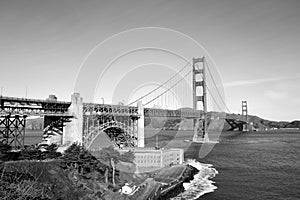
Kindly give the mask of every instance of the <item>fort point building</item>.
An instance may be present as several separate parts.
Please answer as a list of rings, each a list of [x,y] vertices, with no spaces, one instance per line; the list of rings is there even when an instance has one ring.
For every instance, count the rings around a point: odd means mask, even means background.
[[[184,150],[179,148],[150,148],[145,147],[147,148],[134,148],[132,151],[134,152],[135,158],[135,162],[137,169],[138,172],[142,172],[148,170],[153,170],[169,166],[178,164],[182,164],[184,161]],[[126,152],[129,150],[127,149],[121,149],[120,152]]]

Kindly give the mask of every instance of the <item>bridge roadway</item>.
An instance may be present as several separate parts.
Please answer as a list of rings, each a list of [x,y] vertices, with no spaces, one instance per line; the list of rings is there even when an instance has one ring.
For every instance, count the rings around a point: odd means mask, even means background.
[[[15,115],[13,114],[20,115],[67,115],[68,109],[72,102],[51,100],[32,99],[0,96],[0,115],[8,115],[6,114]],[[107,104],[87,103],[83,103],[83,115],[105,115],[109,114],[121,116],[138,116],[138,108],[134,106],[116,105]],[[194,118],[198,118],[202,115],[203,111],[188,109],[190,108],[173,110],[167,109],[144,108],[144,116],[146,117],[150,116],[163,117],[175,117]]]
[[[24,98],[8,97],[0,96],[0,115],[4,116],[9,115],[63,115],[67,115],[68,110],[69,106],[70,108],[71,102],[60,101],[50,100],[30,99]]]
[[[73,117],[67,112],[72,103],[67,101],[48,100],[34,99],[21,98],[0,96],[0,116],[15,115],[27,115],[31,116],[35,115],[44,116],[60,116]],[[116,105],[107,104],[91,103],[83,103],[83,115],[105,115],[126,116],[139,117],[138,108],[134,106]],[[166,109],[148,108],[144,108],[144,117],[174,117],[189,118],[201,118],[203,115],[203,111],[190,109],[191,108],[183,108],[175,110]],[[236,126],[236,123],[246,123],[240,120],[232,119],[225,117],[226,121],[232,126]]]
[[[84,103],[83,106],[83,114],[86,115],[107,115],[112,114],[110,115],[125,116],[139,116],[138,112],[138,108],[133,106],[117,105],[106,104]],[[174,110],[167,109],[145,108],[144,109],[144,116],[147,117],[172,117],[193,118],[200,118],[203,113],[202,111],[186,108]]]
[[[138,126],[138,138],[143,138],[140,140],[144,140],[144,119],[148,117],[184,118],[191,119],[199,119],[204,117],[204,112],[202,111],[185,108],[174,110],[150,108],[145,108],[139,111],[140,107],[120,105],[101,104],[93,103],[83,103],[82,98],[78,93],[72,94],[71,102],[63,101],[58,101],[55,99],[49,99],[45,100],[9,97],[0,96],[0,136],[10,143],[17,141],[18,145],[24,145],[25,125],[25,118],[28,116],[44,116],[44,127],[53,124],[55,124],[54,121],[61,121],[59,128],[63,132],[64,123],[66,122],[66,132],[63,136],[63,141],[67,141],[72,142],[76,141],[82,143],[84,138],[82,130],[85,130],[83,117],[94,118],[93,116],[122,116],[131,118],[136,124],[131,126]],[[227,121],[233,129],[237,126],[240,130],[243,122],[238,122],[235,119]],[[209,114],[208,118],[213,119],[214,117],[219,119],[218,114],[210,113]],[[72,116],[74,120],[69,121]],[[18,139],[17,137],[21,137],[23,139]],[[17,136],[13,133],[18,133]]]

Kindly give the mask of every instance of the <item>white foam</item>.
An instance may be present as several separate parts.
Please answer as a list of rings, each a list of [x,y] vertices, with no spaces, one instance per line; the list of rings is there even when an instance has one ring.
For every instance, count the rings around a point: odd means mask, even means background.
[[[212,183],[215,183],[211,180],[208,180],[214,177],[218,174],[217,170],[213,168],[211,164],[206,164],[198,162],[194,160],[188,160],[187,163],[188,164],[195,168],[199,170],[199,171],[195,176],[194,174],[194,179],[192,180],[188,183],[183,183],[183,187],[185,188],[185,191],[172,199],[172,200],[185,199],[196,199],[203,195],[207,193],[213,192],[213,191],[218,188]]]

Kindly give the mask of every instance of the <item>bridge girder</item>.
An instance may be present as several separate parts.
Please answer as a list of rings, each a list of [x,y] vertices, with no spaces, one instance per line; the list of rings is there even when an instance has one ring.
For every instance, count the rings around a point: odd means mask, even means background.
[[[108,115],[127,116],[138,116],[138,111],[137,107],[129,106],[117,105],[99,104],[88,103],[84,103],[83,106],[83,111],[84,115],[105,115],[110,114]]]
[[[84,103],[83,110],[84,115],[105,115],[126,116],[139,116],[137,107],[132,106],[114,105],[102,104]],[[144,116],[147,117],[172,117],[193,118],[200,118],[203,114],[203,112],[198,110],[188,110],[182,109],[174,110],[162,109],[148,108],[144,108]]]
[[[187,110],[181,109],[175,110],[159,109],[149,108],[145,108],[144,111],[144,116],[147,117],[170,117],[187,118],[201,118],[202,114],[203,115],[202,111],[194,110]]]
[[[227,130],[230,131],[235,131],[233,130],[238,129],[239,131],[243,131],[243,125],[246,124],[247,124],[247,122],[238,120],[236,119],[225,118],[226,122],[230,125],[231,128]]]

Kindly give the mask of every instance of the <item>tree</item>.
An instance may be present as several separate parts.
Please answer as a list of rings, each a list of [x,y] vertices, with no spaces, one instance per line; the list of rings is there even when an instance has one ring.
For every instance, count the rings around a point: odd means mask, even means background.
[[[116,150],[115,150],[113,146],[109,146],[111,147],[102,148],[98,153],[97,156],[98,158],[103,160],[108,163],[109,163],[110,167],[112,167],[113,170],[112,175],[112,183],[114,187],[115,185],[115,169],[116,165],[121,159],[121,154]],[[105,178],[107,182],[108,180],[108,172],[105,172]]]
[[[85,174],[89,173],[93,171],[97,171],[103,174],[106,168],[106,165],[102,163],[93,155],[83,147],[75,143],[74,143],[67,149],[62,157],[64,161],[64,165],[68,168],[73,168],[77,169],[80,174]]]
[[[84,166],[88,164],[88,163],[85,162],[89,160],[88,159],[92,157],[92,155],[79,145],[75,143],[73,143],[64,153],[63,157],[62,157],[66,164],[68,168],[73,168],[77,169],[79,173],[84,173]]]

